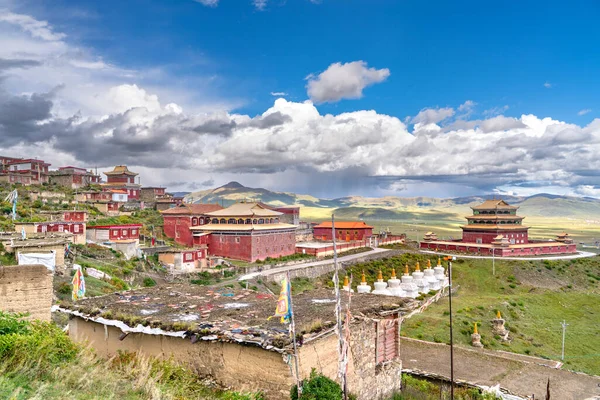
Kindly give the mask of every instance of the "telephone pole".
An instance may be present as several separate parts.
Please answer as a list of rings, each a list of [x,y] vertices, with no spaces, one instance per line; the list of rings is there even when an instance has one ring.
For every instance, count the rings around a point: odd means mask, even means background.
[[[566,328],[569,324],[568,325],[564,319],[562,323],[561,322],[562,330],[562,347],[561,360],[564,361],[565,340]]]

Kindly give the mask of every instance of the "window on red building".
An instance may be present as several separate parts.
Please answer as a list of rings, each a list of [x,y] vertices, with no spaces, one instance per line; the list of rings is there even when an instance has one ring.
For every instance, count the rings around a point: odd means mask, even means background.
[[[235,240],[236,243],[240,243],[240,237],[236,237]]]
[[[122,232],[122,236],[127,236],[128,233],[126,229],[123,229]]]
[[[75,224],[73,228],[74,232],[74,233],[78,233],[79,231],[79,225],[76,224],[76,226]]]
[[[132,235],[136,235],[137,231],[136,229],[132,229],[131,232]]]

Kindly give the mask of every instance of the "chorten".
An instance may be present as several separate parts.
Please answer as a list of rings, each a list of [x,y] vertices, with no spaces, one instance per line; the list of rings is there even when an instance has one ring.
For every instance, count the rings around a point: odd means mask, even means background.
[[[371,286],[367,284],[365,275],[364,270],[361,277],[361,281],[357,288],[358,293],[370,293],[371,291]]]
[[[446,281],[445,270],[441,263],[441,258],[438,258],[437,266],[434,269],[434,275],[436,279],[437,279],[439,283],[441,288],[443,288],[447,286]]]
[[[472,335],[471,336],[472,342],[472,346],[480,348],[484,347],[483,346],[481,342],[481,336],[478,332],[477,324],[475,321],[474,327],[474,331]]]
[[[435,273],[431,266],[431,260],[427,259],[427,268],[423,271],[424,273],[424,279],[428,282],[429,286],[430,289],[433,290],[437,291],[441,288],[439,280],[434,276]]]
[[[405,266],[405,270],[404,274],[401,278],[402,282],[401,287],[405,293],[406,297],[415,298],[418,296],[418,289],[417,285],[413,281],[413,277],[409,273],[409,268],[407,263]]]
[[[350,288],[350,285],[348,276],[347,275],[344,277],[343,290],[345,291],[354,292],[354,290]]]
[[[394,268],[393,267],[391,277],[388,281],[388,287],[391,294],[391,295],[395,296],[402,297],[404,296],[404,292],[400,286],[401,282],[396,276],[396,273]]]
[[[429,286],[428,282],[424,278],[424,274],[420,269],[420,265],[417,261],[415,270],[412,275],[414,283],[417,285],[419,294],[420,293],[428,293],[429,291]]]
[[[505,325],[505,320],[503,319],[499,310],[498,309],[496,316],[496,318],[491,321],[492,323],[492,331],[494,335],[498,335],[500,336],[502,341],[508,341],[508,339],[509,331],[505,329],[504,323]]]
[[[383,295],[391,295],[391,293],[387,288],[387,284],[383,279],[383,277],[381,269],[380,269],[378,273],[378,278],[374,285],[375,288],[372,293],[374,294]]]

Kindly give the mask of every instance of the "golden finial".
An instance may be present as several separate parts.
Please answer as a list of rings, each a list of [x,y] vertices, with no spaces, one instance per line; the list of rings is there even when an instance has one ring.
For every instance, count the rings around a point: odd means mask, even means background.
[[[350,286],[349,285],[349,279],[347,275],[344,278],[344,282],[343,286],[346,287]]]
[[[421,272],[420,271],[420,263],[418,262],[416,263],[416,267],[415,271]]]
[[[427,269],[431,269],[431,261],[429,258],[427,261]]]
[[[405,266],[405,271],[404,275],[409,275],[409,268],[407,263]]]
[[[441,259],[439,256],[438,259],[437,266],[441,266]]]
[[[474,325],[474,334],[478,334],[477,322],[475,322]]]
[[[396,275],[395,268],[392,269],[391,277],[392,279],[396,279]]]
[[[497,312],[496,318],[499,319],[503,318],[501,317],[501,313],[499,309]]]
[[[361,285],[365,285],[367,284],[366,279],[366,277],[363,269],[361,280]]]
[[[380,269],[378,273],[378,278],[377,276],[379,282],[383,281],[383,279],[382,270]]]

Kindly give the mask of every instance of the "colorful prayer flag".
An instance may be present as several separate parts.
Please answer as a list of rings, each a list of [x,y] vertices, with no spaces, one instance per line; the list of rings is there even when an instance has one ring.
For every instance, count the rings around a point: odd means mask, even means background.
[[[73,287],[72,296],[72,300],[75,301],[84,297],[85,295],[85,282],[84,277],[81,266],[78,265],[76,268],[76,271],[72,281]]]
[[[290,322],[292,312],[290,295],[291,297],[291,285],[288,279],[284,278],[282,282],[282,287],[279,298],[277,304],[275,315],[281,317],[281,323],[286,323]]]

